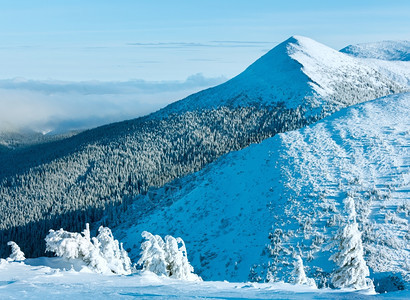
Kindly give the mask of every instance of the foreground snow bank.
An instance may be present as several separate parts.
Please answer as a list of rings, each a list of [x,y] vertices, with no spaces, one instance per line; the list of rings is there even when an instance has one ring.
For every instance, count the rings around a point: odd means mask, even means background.
[[[126,276],[106,275],[89,272],[77,272],[69,268],[69,263],[61,258],[44,258],[28,259],[24,262],[8,262],[3,259],[0,263],[0,299],[84,299],[128,299],[132,298],[145,299],[153,298],[158,299],[196,299],[200,298],[237,299],[285,299],[344,298],[367,299],[368,296],[356,291],[324,289],[320,290],[304,285],[295,285],[283,283],[266,283],[262,284],[254,283],[206,282],[193,282],[177,280],[170,278],[157,276],[151,272],[138,273]],[[410,298],[410,291],[405,291],[374,296],[375,297]]]

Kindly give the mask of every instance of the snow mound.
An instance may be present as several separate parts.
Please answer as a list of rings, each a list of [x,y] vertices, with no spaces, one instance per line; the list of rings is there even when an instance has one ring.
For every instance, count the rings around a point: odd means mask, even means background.
[[[383,41],[379,42],[369,43],[365,43],[354,45],[350,45],[340,50],[342,52],[356,57],[365,58],[371,58],[384,60],[391,61],[410,61],[410,41]]]
[[[132,249],[130,257],[139,257],[134,247],[140,239],[141,232],[146,230],[183,237],[190,255],[190,260],[196,271],[204,280],[265,281],[268,273],[274,281],[292,279],[294,257],[300,255],[305,265],[306,276],[315,279],[318,286],[328,286],[331,281],[331,274],[337,267],[329,258],[338,250],[333,236],[344,226],[343,220],[346,215],[343,202],[348,196],[354,200],[358,228],[362,234],[364,258],[370,269],[370,278],[381,282],[386,275],[410,282],[410,249],[409,226],[410,155],[408,149],[410,142],[410,93],[378,99],[345,109],[311,126],[295,131],[280,134],[261,143],[227,155],[203,170],[140,198],[152,206],[152,212],[144,217],[134,215],[138,207],[133,208],[122,218],[128,222],[116,228],[116,234],[123,237],[125,245]]]

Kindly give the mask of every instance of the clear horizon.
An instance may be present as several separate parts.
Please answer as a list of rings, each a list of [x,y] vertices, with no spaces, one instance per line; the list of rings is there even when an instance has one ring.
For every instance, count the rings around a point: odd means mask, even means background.
[[[334,2],[312,1],[294,1],[287,3],[275,1],[201,1],[179,1],[177,5],[168,1],[139,2],[135,1],[33,1],[1,1],[0,22],[0,36],[2,40],[0,50],[0,80],[20,77],[36,80],[55,80],[82,81],[86,80],[121,81],[140,79],[151,81],[174,80],[184,80],[191,75],[200,73],[207,77],[233,77],[274,46],[293,35],[301,35],[309,37],[338,50],[350,44],[388,40],[409,39],[410,17],[410,2],[401,0],[388,2],[376,0]]]

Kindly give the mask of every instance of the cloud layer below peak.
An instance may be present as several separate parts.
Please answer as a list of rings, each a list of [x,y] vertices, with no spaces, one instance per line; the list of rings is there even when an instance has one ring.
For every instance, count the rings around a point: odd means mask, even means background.
[[[163,107],[170,103],[183,98],[190,94],[209,87],[214,86],[226,81],[225,77],[209,78],[205,77],[201,74],[196,74],[188,77],[185,81],[152,81],[136,80],[112,82],[95,81],[73,82],[51,80],[47,81],[28,80],[19,78],[0,80],[0,132],[24,130],[28,129],[40,132],[62,133],[74,130],[90,128],[109,123],[146,115]]]

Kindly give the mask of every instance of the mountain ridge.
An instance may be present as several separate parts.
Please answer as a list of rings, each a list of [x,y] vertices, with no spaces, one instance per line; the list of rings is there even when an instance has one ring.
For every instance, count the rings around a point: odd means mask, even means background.
[[[410,61],[410,41],[405,40],[401,41],[385,41],[369,43],[363,43],[354,45],[350,45],[340,50],[340,52],[348,54],[356,57],[377,59],[391,61]]]
[[[356,60],[309,39],[300,37],[290,39],[276,47],[237,77],[221,85],[190,96],[148,116],[104,126],[83,132],[69,139],[20,149],[0,155],[0,210],[2,237],[2,248],[9,239],[19,243],[27,255],[42,255],[44,250],[26,241],[43,239],[48,229],[62,227],[72,231],[82,230],[87,222],[94,222],[105,216],[108,226],[117,224],[116,216],[140,193],[144,194],[171,181],[196,171],[230,151],[241,149],[253,143],[257,143],[280,132],[297,129],[312,123],[343,107],[393,93],[401,92],[407,88]],[[336,61],[333,67],[322,63],[320,58],[323,53]],[[305,66],[289,56],[288,47],[292,49],[292,55],[305,62]],[[316,86],[312,82],[304,71],[314,78]],[[283,78],[284,73],[292,75]]]
[[[204,90],[173,103],[157,112],[166,115],[179,112],[183,109],[218,107],[225,105],[232,106],[263,105],[267,106],[282,102],[288,108],[294,108],[300,106],[310,109],[321,106],[325,107],[324,112],[331,111],[339,108],[351,101],[359,101],[357,93],[365,93],[366,84],[372,87],[379,87],[389,93],[388,89],[404,91],[406,87],[396,83],[380,72],[365,64],[362,60],[346,55],[308,38],[300,36],[293,36],[272,49],[252,64],[237,76],[218,86]],[[354,93],[344,95],[340,89],[349,86],[339,82],[343,80],[356,84]],[[383,91],[374,95],[372,99],[383,96]],[[337,103],[343,100],[347,103]],[[240,89],[241,93],[235,92]],[[386,82],[391,82],[391,86]]]

